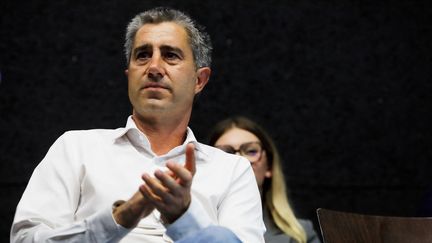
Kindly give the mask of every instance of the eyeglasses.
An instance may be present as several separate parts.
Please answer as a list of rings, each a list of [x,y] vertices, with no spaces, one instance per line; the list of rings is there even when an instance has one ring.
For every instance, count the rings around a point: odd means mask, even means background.
[[[215,146],[218,148],[228,153],[234,154],[238,153],[242,156],[246,158],[251,162],[249,163],[254,163],[260,160],[263,151],[262,146],[260,142],[247,142],[249,143],[245,143],[241,144],[237,150],[233,147],[229,145],[223,145]]]

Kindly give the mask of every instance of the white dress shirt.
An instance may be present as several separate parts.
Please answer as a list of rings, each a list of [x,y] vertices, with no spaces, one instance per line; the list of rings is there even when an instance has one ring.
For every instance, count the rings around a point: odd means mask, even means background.
[[[187,138],[181,146],[176,147],[164,155],[158,156],[152,152],[149,141],[143,133],[138,130],[130,116],[125,127],[113,130],[99,129],[67,132],[57,139],[41,162],[34,171],[17,208],[11,231],[11,242],[169,242],[175,241],[187,234],[192,233],[210,225],[218,225],[230,228],[244,243],[264,242],[263,236],[265,229],[262,218],[261,201],[253,172],[248,161],[242,157],[228,154],[217,149],[197,142],[191,130],[187,128]],[[195,144],[196,170],[192,185],[192,200],[188,209],[179,219],[167,226],[160,223],[160,213],[156,210],[139,222],[138,226],[130,230],[122,227],[115,222],[112,215],[112,206],[115,201],[129,199],[143,182],[140,176],[145,172],[153,174],[156,169],[166,169],[165,162],[171,160],[181,164],[185,162],[184,149],[189,141]]]

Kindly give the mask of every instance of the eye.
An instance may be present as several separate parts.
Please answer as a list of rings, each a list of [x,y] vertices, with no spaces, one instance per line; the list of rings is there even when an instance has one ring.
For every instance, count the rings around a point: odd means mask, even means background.
[[[245,151],[246,155],[250,156],[254,156],[259,153],[259,150],[256,148],[247,148]]]
[[[151,54],[149,52],[145,51],[141,51],[136,54],[136,59],[139,60],[146,60],[150,58],[151,58]]]
[[[177,53],[173,52],[166,52],[165,55],[164,55],[167,60],[175,60],[180,59],[179,55]]]

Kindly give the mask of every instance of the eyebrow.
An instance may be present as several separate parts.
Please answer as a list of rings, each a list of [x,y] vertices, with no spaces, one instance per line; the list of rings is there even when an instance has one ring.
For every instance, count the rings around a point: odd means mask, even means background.
[[[184,57],[184,53],[183,50],[177,47],[175,47],[167,45],[162,45],[160,48],[162,52],[173,52],[177,53],[182,59]]]
[[[162,52],[165,52],[170,51],[178,53],[182,58],[184,57],[184,53],[182,49],[168,45],[161,45],[160,48]],[[148,44],[143,44],[143,45],[136,47],[133,51],[134,55],[135,54],[140,51],[146,50],[150,50],[152,49],[152,45]]]
[[[133,54],[135,54],[140,51],[151,49],[151,45],[147,44],[145,44],[140,46],[139,46],[133,49]]]

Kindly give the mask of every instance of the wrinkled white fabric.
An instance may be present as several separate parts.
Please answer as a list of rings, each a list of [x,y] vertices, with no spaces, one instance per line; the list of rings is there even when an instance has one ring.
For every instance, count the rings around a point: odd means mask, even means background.
[[[261,201],[253,172],[248,161],[242,157],[228,154],[209,146],[197,142],[191,130],[187,128],[187,137],[184,143],[162,156],[158,156],[152,152],[149,141],[144,134],[137,129],[133,120],[129,116],[126,127],[113,130],[105,129],[70,131],[58,138],[42,161],[36,168],[18,205],[11,231],[11,242],[171,242],[210,225],[219,225],[229,228],[244,242],[264,242],[263,236],[265,229],[262,219]],[[145,172],[152,174],[157,169],[163,169],[167,159],[183,164],[185,160],[185,145],[190,142],[195,143],[196,171],[192,186],[192,202],[186,213],[169,226],[163,225],[160,221],[160,215],[157,210],[141,220],[137,227],[131,230],[126,229],[116,223],[112,216],[112,204],[119,199],[128,200],[143,182],[140,176]]]

